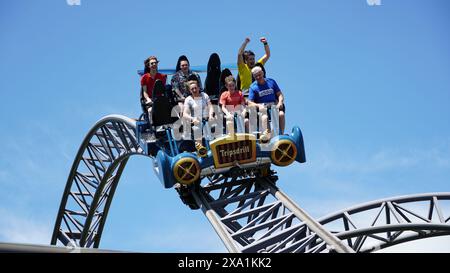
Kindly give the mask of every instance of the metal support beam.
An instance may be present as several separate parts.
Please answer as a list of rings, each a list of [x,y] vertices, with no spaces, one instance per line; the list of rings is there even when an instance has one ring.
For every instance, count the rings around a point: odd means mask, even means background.
[[[321,238],[338,253],[352,253],[355,251],[343,243],[337,237],[327,230],[318,222],[311,217],[306,211],[302,209],[292,200],[284,193],[271,183],[263,180],[262,184],[269,188],[272,194],[277,198],[296,216],[307,225],[310,230],[315,233]]]
[[[193,193],[194,198],[213,227],[230,252],[331,252],[369,252],[396,244],[429,237],[450,235],[450,212],[444,210],[449,206],[442,203],[450,201],[450,192],[422,194],[383,199],[356,206],[316,220],[301,208],[275,185],[278,178],[273,172],[263,177],[258,172],[241,177],[230,177],[219,174],[209,177],[209,183],[198,187]],[[139,145],[135,135],[136,121],[123,116],[112,115],[103,118],[97,122],[87,134],[79,149],[71,169],[56,220],[51,244],[67,246],[63,248],[37,248],[36,251],[53,252],[87,252],[86,248],[99,248],[102,232],[116,188],[129,157],[133,155],[143,155],[143,150]],[[0,245],[0,251],[34,252],[33,247],[14,245]],[[356,215],[373,212],[373,219],[369,224],[356,221]],[[413,204],[422,209],[425,203],[426,216],[419,210],[412,209],[408,204]],[[378,245],[368,245],[369,240],[377,241]]]

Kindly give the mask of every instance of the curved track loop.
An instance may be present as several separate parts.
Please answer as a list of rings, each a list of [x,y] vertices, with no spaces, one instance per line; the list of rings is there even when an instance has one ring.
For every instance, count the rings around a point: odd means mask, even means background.
[[[275,186],[276,176],[272,175],[267,177],[230,178],[222,176],[215,176],[210,183],[204,186],[196,198],[216,231],[230,252],[308,252],[370,252],[397,244],[419,239],[437,236],[450,235],[450,193],[432,193],[390,198],[359,205],[349,209],[332,214],[317,221],[311,218],[299,207]]]
[[[404,242],[430,237],[450,234],[450,207],[443,203],[450,200],[450,193],[433,193],[385,199],[364,204],[322,218],[317,221],[312,218],[294,202],[276,187],[277,176],[270,172],[264,178],[258,173],[251,173],[244,176],[230,177],[219,175],[208,177],[209,183],[193,191],[194,198],[227,248],[231,252],[368,252]],[[78,151],[71,169],[58,213],[51,241],[52,246],[58,244],[71,247],[98,248],[107,216],[116,188],[129,157],[136,154],[144,155],[135,135],[136,121],[126,117],[117,115],[110,115],[99,120],[88,133]]]
[[[113,196],[123,170],[130,156],[136,154],[142,154],[142,150],[139,146],[135,134],[135,120],[120,115],[111,115],[103,118],[97,122],[87,134],[78,151],[71,169],[58,213],[52,237],[51,244],[56,245],[58,242],[66,246],[89,247],[98,247],[105,222]]]
[[[388,198],[359,205],[329,215],[318,220],[324,227],[331,231],[351,248],[357,252],[371,252],[394,245],[406,242],[430,237],[450,235],[450,192],[445,192],[441,193],[430,193]]]

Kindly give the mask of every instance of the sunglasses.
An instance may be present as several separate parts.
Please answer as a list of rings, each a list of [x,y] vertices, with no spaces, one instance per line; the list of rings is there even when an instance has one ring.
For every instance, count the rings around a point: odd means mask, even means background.
[[[150,65],[154,65],[160,62],[150,62]]]

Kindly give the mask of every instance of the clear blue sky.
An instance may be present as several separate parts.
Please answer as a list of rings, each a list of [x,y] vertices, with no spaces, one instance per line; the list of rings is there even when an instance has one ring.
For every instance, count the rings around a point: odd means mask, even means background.
[[[365,0],[255,1],[131,1],[81,0],[81,6],[68,6],[65,0],[42,1],[4,0],[0,2],[0,125],[0,241],[49,243],[54,221],[68,174],[79,145],[90,127],[103,116],[114,113],[136,118],[141,112],[138,101],[139,79],[135,71],[142,68],[144,59],[152,54],[160,57],[160,67],[174,67],[179,55],[186,54],[193,65],[205,65],[211,52],[218,52],[224,63],[235,63],[238,49],[247,35],[252,40],[248,47],[260,57],[264,51],[258,37],[267,36],[272,55],[266,67],[269,77],[276,79],[286,98],[288,128],[295,124],[300,125],[304,134],[308,163],[279,170],[280,187],[316,218],[354,204],[390,196],[449,190],[450,163],[450,39],[448,34],[450,2],[446,0],[381,0],[381,6],[369,6]],[[103,237],[101,248],[157,252],[192,251],[226,251],[199,210],[192,212],[180,202],[174,190],[164,190],[153,173],[149,159],[133,157],[124,173],[111,209]]]

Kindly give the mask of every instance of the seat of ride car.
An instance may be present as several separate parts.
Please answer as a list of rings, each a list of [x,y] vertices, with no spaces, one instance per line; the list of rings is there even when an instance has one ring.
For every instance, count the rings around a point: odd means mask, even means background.
[[[152,126],[156,127],[164,125],[171,124],[175,121],[171,116],[171,112],[173,103],[171,101],[168,93],[166,87],[158,79],[155,83],[155,87],[152,94],[153,107],[152,112]]]

